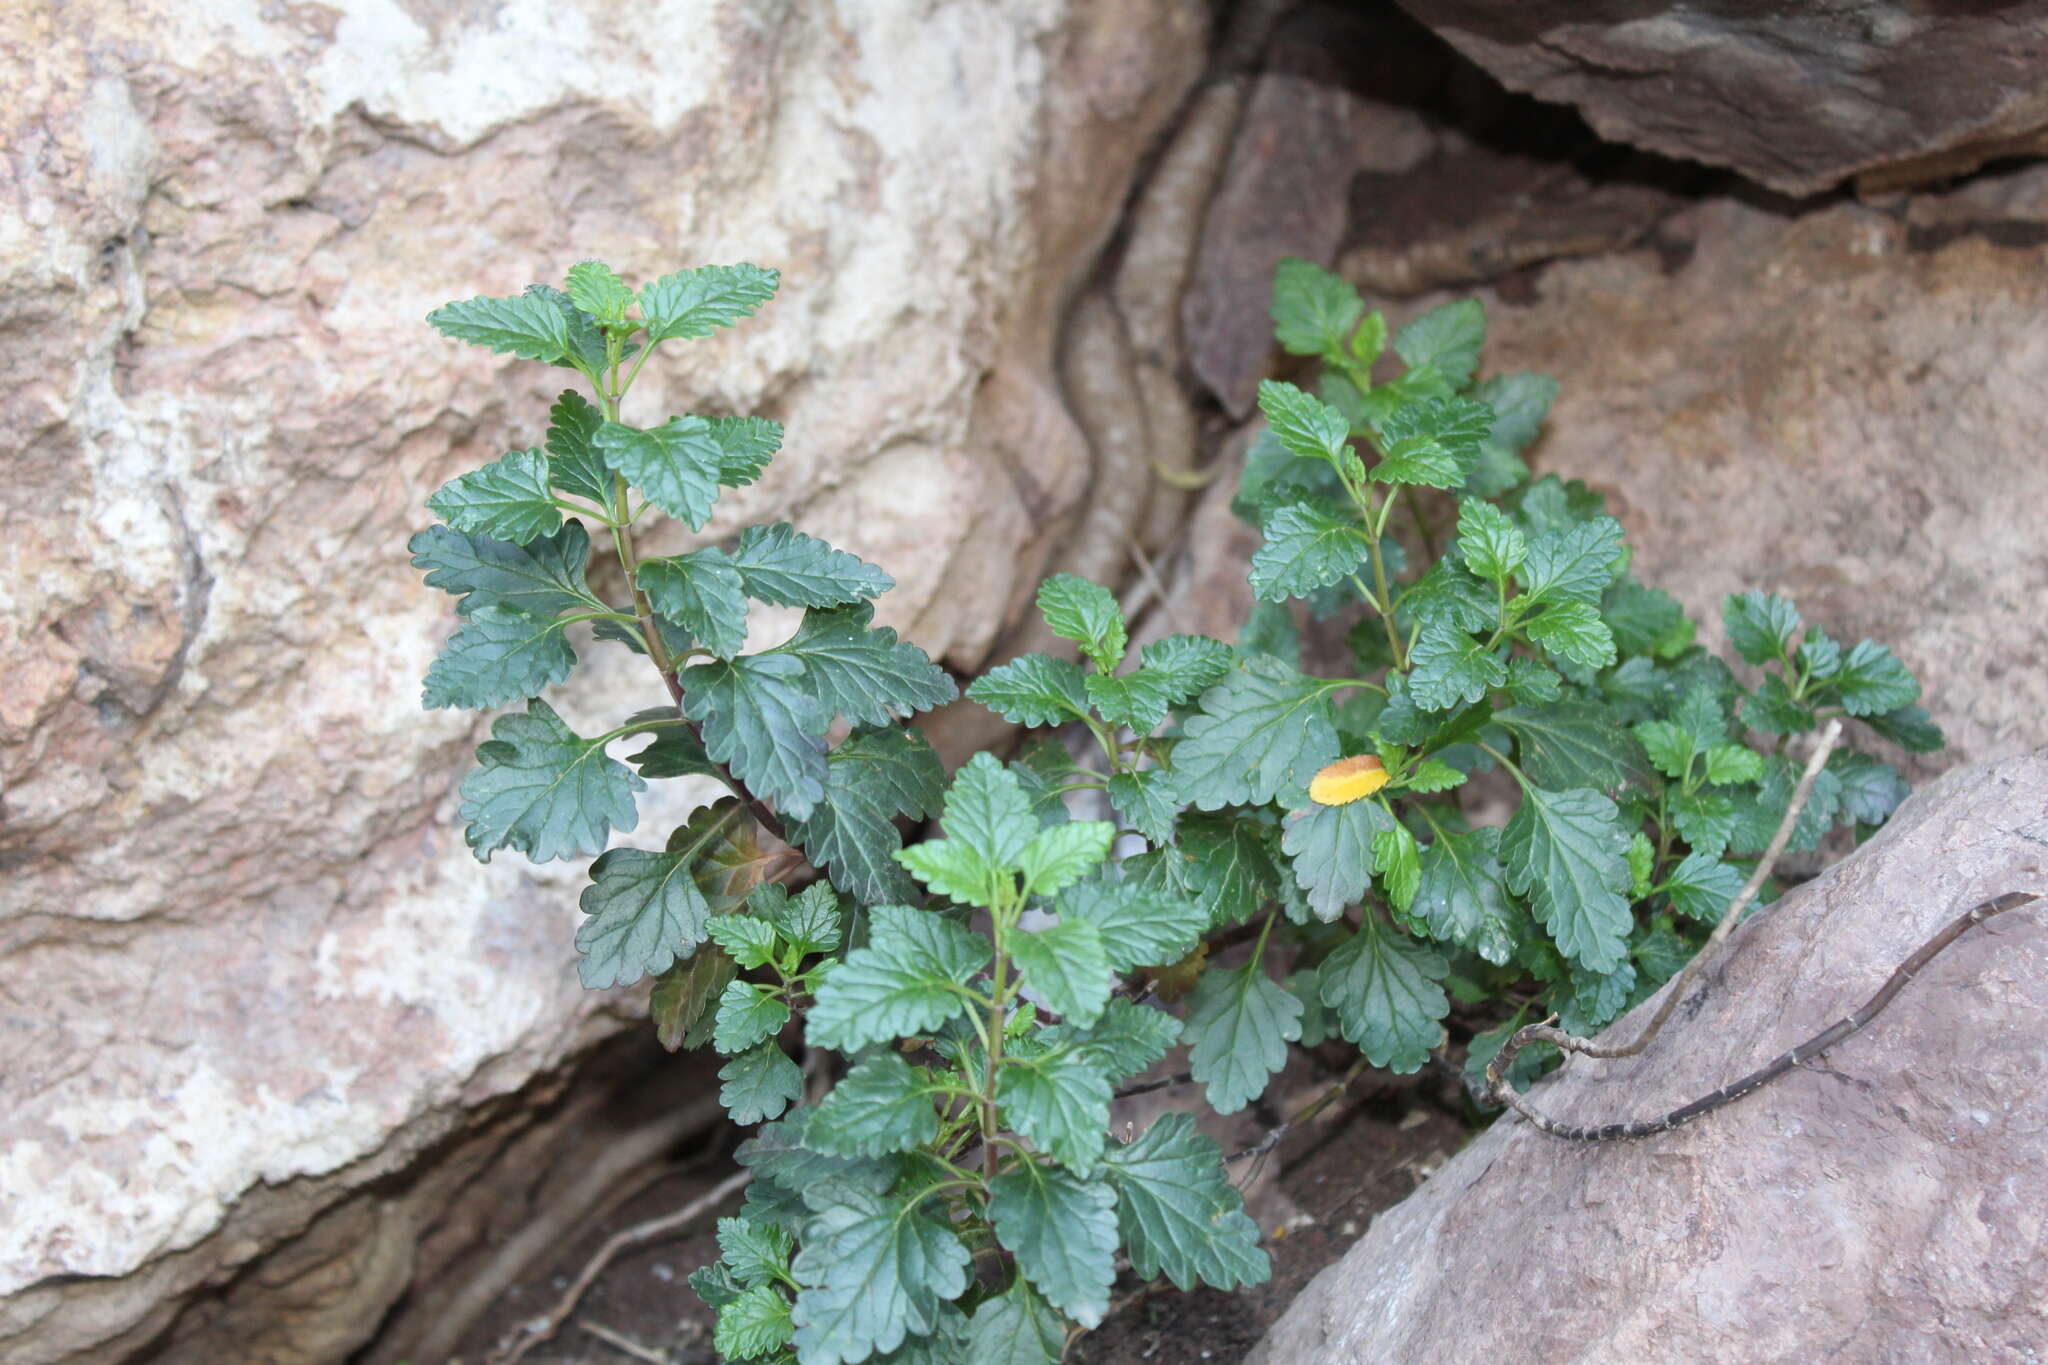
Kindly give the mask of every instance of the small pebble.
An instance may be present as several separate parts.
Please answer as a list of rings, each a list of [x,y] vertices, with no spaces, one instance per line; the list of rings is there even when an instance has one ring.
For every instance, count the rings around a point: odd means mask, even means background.
[[[655,1262],[651,1268],[651,1272],[655,1278],[665,1283],[673,1282],[676,1276],[675,1268],[667,1262]]]

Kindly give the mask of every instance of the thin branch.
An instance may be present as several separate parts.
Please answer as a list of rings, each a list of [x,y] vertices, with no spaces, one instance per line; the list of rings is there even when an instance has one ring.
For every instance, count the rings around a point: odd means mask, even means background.
[[[1123,1099],[1152,1092],[1158,1090],[1193,1083],[1193,1078],[1190,1072],[1185,1071],[1149,1081],[1141,1082],[1118,1090],[1113,1094],[1112,1099]]]
[[[1330,1085],[1318,1096],[1271,1130],[1257,1143],[1224,1157],[1225,1164],[1232,1164],[1245,1159],[1261,1159],[1280,1145],[1293,1129],[1312,1120],[1340,1097],[1366,1068],[1366,1059],[1362,1054],[1339,1080]],[[1244,1181],[1247,1187],[1256,1176],[1258,1168],[1256,1163]]]
[[[751,1171],[741,1169],[679,1209],[621,1230],[602,1245],[547,1315],[525,1325],[517,1337],[501,1345],[486,1365],[516,1365],[532,1347],[552,1338],[573,1311],[588,1288],[618,1254],[638,1245],[679,1231],[718,1207],[746,1186],[752,1178]]]

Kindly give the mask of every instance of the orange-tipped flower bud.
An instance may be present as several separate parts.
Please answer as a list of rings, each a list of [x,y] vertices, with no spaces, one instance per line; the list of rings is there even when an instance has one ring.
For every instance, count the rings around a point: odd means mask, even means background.
[[[1363,755],[1341,759],[1321,769],[1310,783],[1310,798],[1319,804],[1330,806],[1344,805],[1373,794],[1385,786],[1389,779],[1382,762],[1376,755]]]

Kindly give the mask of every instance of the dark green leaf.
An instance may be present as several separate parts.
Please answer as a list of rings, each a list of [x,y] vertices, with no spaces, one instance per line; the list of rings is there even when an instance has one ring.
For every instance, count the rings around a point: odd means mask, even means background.
[[[1829,757],[1827,767],[1841,782],[1841,809],[1845,817],[1866,825],[1882,824],[1908,795],[1908,785],[1896,770],[1867,755],[1845,750],[1838,750]]]
[[[1345,342],[1365,307],[1357,290],[1339,276],[1307,260],[1291,257],[1283,259],[1276,268],[1270,310],[1277,340],[1290,354],[1310,356],[1344,352]]]
[[[1475,386],[1472,397],[1493,409],[1496,418],[1488,441],[1506,450],[1518,453],[1534,441],[1559,391],[1558,381],[1547,375],[1522,372],[1488,377]]]
[[[523,547],[437,525],[414,536],[409,543],[413,566],[426,572],[426,584],[458,596],[457,614],[466,616],[487,605],[498,604],[548,619],[572,607],[601,612],[607,606],[591,593],[583,578],[590,541],[581,523],[571,519],[557,534],[540,538]]]
[[[788,1006],[773,989],[735,980],[728,984],[721,996],[714,1026],[713,1045],[720,1053],[731,1054],[743,1052],[777,1035],[792,1017]]]
[[[731,559],[748,596],[780,606],[831,607],[878,596],[894,586],[894,580],[881,570],[818,539],[797,532],[787,523],[751,526],[743,532]]]
[[[1397,332],[1394,342],[1395,351],[1412,368],[1430,366],[1453,383],[1461,385],[1472,378],[1485,337],[1484,307],[1477,300],[1468,298],[1445,304],[1414,319]]]
[[[730,326],[753,313],[773,296],[779,284],[779,272],[748,264],[682,270],[644,285],[637,294],[650,345],[669,338],[695,339],[711,336],[716,328]]]
[[[570,341],[567,320],[549,301],[530,295],[505,298],[477,297],[444,305],[428,314],[427,322],[445,336],[485,347],[493,352],[556,364],[570,353]]]
[[[1829,685],[1838,696],[1845,711],[1851,716],[1864,717],[1889,713],[1913,704],[1920,697],[1920,687],[1909,671],[1888,649],[1874,641],[1864,640],[1852,647],[1842,659],[1840,669]]]
[[[636,428],[607,420],[592,437],[592,445],[609,466],[623,474],[659,508],[687,523],[692,530],[701,530],[709,519],[718,494],[722,452],[705,418],[680,415],[653,429]]]
[[[805,888],[801,894],[791,897],[780,885],[768,883],[757,889],[752,899],[757,909],[774,927],[778,934],[799,957],[830,951],[841,941],[842,921],[837,894],[829,882],[818,881]]]
[[[1117,831],[1113,823],[1102,821],[1070,821],[1050,826],[1037,835],[1018,855],[1015,868],[1024,878],[1024,895],[1051,896],[1080,880],[1107,857]]]
[[[709,433],[719,452],[717,482],[724,487],[739,488],[753,484],[780,448],[785,430],[780,423],[754,416],[726,417],[703,418],[707,424]]]
[[[1723,619],[1729,643],[1747,662],[1760,666],[1789,655],[1792,639],[1800,627],[1800,618],[1792,602],[1782,597],[1752,590],[1727,597],[1723,607]]]
[[[825,1184],[806,1189],[805,1196],[817,1213],[804,1227],[792,1271],[802,1288],[794,1310],[797,1349],[805,1365],[838,1365],[896,1349],[908,1337],[928,1335],[941,1325],[943,1309],[968,1288],[971,1253],[943,1219],[943,1206],[927,1200],[907,1200]]]
[[[1134,773],[1128,772],[1112,775],[1107,784],[1107,794],[1116,812],[1128,825],[1156,847],[1171,841],[1178,811],[1172,774],[1169,770],[1153,768]]]
[[[1121,973],[1142,966],[1162,965],[1177,961],[1193,949],[1210,922],[1200,902],[1169,896],[1124,883],[1088,880],[1065,889],[1056,905],[1064,922],[1086,922],[1094,927],[1108,968]]]
[[[1380,425],[1385,457],[1369,471],[1371,479],[1392,484],[1455,488],[1463,484],[1492,425],[1493,415],[1485,405],[1463,397],[1447,397],[1403,404]]]
[[[1374,866],[1373,839],[1393,826],[1393,818],[1379,802],[1363,798],[1337,807],[1314,803],[1288,817],[1281,849],[1292,858],[1292,874],[1318,919],[1335,921],[1348,906],[1361,903],[1370,888]]]
[[[1064,1165],[1080,1173],[1091,1170],[1101,1154],[1108,1126],[1110,1086],[1104,1066],[1091,1050],[1071,1047],[1037,1056],[1005,1056],[998,1078],[997,1097],[1006,1124]]]
[[[549,458],[549,478],[554,487],[576,496],[587,498],[607,509],[614,494],[613,475],[591,444],[604,419],[601,412],[576,390],[564,390],[550,410],[550,425],[545,443]]]
[[[1201,697],[1201,714],[1189,718],[1173,758],[1181,798],[1204,810],[1235,804],[1263,804],[1285,788],[1304,787],[1315,772],[1339,755],[1327,697],[1333,685],[1305,677],[1279,661],[1254,655]]]
[[[1148,670],[1141,669],[1133,674],[1119,676],[1096,674],[1085,675],[1084,686],[1090,705],[1103,720],[1114,726],[1128,726],[1139,735],[1149,735],[1165,718],[1172,701],[1169,689],[1163,679]]]
[[[1420,941],[1382,926],[1375,915],[1368,914],[1363,928],[1337,947],[1324,961],[1318,973],[1322,1001],[1336,1013],[1344,1038],[1359,1046],[1369,1062],[1403,1075],[1420,1069],[1438,1043],[1442,1032],[1440,1022],[1449,1012],[1449,1001],[1438,983],[1449,970],[1443,957]]]
[[[1019,1280],[1004,1292],[981,1304],[969,1325],[965,1351],[934,1358],[930,1365],[955,1365],[961,1361],[971,1361],[976,1365],[1057,1365],[1066,1344],[1067,1324],[1033,1289],[1028,1281]]]
[[[485,709],[536,696],[547,687],[566,681],[577,658],[565,638],[563,621],[535,616],[506,605],[491,603],[478,607],[447,642],[424,679],[422,705],[427,709],[454,707]]]
[[[1596,607],[1590,602],[1569,600],[1554,604],[1533,619],[1522,623],[1521,631],[1527,640],[1539,646],[1554,659],[1597,669],[1612,665],[1616,658],[1615,641]]]
[[[1408,678],[1408,694],[1422,711],[1440,711],[1481,700],[1490,688],[1505,684],[1507,673],[1504,661],[1484,644],[1441,616],[1425,619],[1410,655],[1411,669]]]
[[[1190,1059],[1192,1077],[1205,1086],[1208,1103],[1219,1114],[1235,1113],[1264,1093],[1271,1076],[1286,1064],[1286,1043],[1300,1038],[1301,1003],[1263,972],[1257,959],[1240,968],[1229,970],[1209,969],[1194,988],[1183,1037],[1191,1046]]]
[[[1469,948],[1498,966],[1508,961],[1514,944],[1513,919],[1498,853],[1500,830],[1482,827],[1466,833],[1444,832],[1422,851],[1419,886],[1409,913],[1424,924],[1434,938]]]
[[[1177,705],[1218,682],[1230,671],[1232,656],[1230,647],[1215,639],[1198,635],[1173,635],[1144,646],[1140,653],[1144,672],[1154,675],[1165,688],[1170,704]]]
[[[894,629],[870,627],[873,605],[865,602],[829,610],[808,610],[795,636],[769,653],[799,658],[805,666],[804,684],[828,711],[843,714],[856,725],[878,726],[951,701],[958,695],[952,680],[918,646],[898,640]]]
[[[463,780],[461,818],[468,822],[467,842],[481,862],[498,849],[511,846],[536,863],[596,853],[604,849],[611,830],[630,831],[638,821],[635,796],[646,784],[621,764],[604,755],[605,743],[576,735],[545,702],[534,699],[525,714],[503,715],[493,723],[492,738],[476,750],[481,766]]]
[[[1117,1244],[1115,1189],[1104,1183],[1085,1181],[1064,1170],[1025,1161],[998,1175],[990,1184],[990,1215],[999,1241],[1015,1258],[1019,1270],[1051,1303],[1086,1328],[1098,1325],[1107,1310]]]
[[[1514,701],[1524,707],[1534,708],[1558,701],[1562,695],[1562,680],[1555,671],[1534,660],[1523,658],[1513,658],[1509,660],[1506,687]]]
[[[1358,570],[1368,555],[1370,542],[1354,518],[1304,502],[1279,508],[1264,521],[1265,544],[1251,557],[1250,582],[1254,595],[1262,601],[1279,602],[1337,582]]]
[[[1374,835],[1373,848],[1376,869],[1381,874],[1387,898],[1396,910],[1406,913],[1411,907],[1416,895],[1420,877],[1420,851],[1414,835],[1404,826],[1396,823]]]
[[[1591,1036],[1621,1014],[1627,1007],[1637,981],[1632,963],[1625,959],[1615,971],[1604,974],[1588,973],[1575,968],[1570,973],[1570,990],[1568,998],[1559,999],[1561,993],[1553,992],[1550,997],[1559,1016],[1559,1024],[1569,1033],[1579,1036]]]
[[[1039,654],[1027,654],[996,667],[969,685],[966,696],[1003,716],[1008,721],[1030,727],[1057,725],[1088,716],[1089,702],[1082,669],[1070,661]]]
[[[945,772],[930,745],[919,732],[892,726],[852,735],[828,755],[824,797],[808,819],[791,825],[790,835],[815,865],[828,870],[839,885],[864,904],[905,901],[916,896],[915,885],[893,856],[902,844],[895,817],[920,818],[937,809]]]
[[[737,973],[737,966],[727,954],[715,948],[700,948],[691,958],[676,963],[656,979],[650,996],[650,1011],[659,1043],[671,1053],[685,1046],[698,1047],[708,1040],[709,1029],[705,1024],[714,1003]]]
[[[591,884],[582,891],[579,904],[586,917],[576,934],[581,980],[591,990],[631,984],[644,975],[658,976],[704,940],[712,909],[694,876],[699,864],[745,814],[735,802],[701,808],[670,838],[668,851],[659,853],[630,849],[612,849],[591,865]]]
[[[691,666],[681,672],[683,714],[702,723],[701,733],[709,757],[725,765],[757,796],[775,802],[780,815],[806,821],[823,798],[827,768],[822,737],[831,715],[806,686],[804,661],[785,653],[768,653]]]
[[[1625,574],[1606,590],[1599,610],[1613,635],[1617,650],[1624,655],[1654,654],[1668,659],[1692,644],[1695,629],[1678,601],[1665,592],[1643,586]]]
[[[1660,919],[1656,925],[1638,934],[1634,947],[1634,959],[1642,976],[1653,984],[1660,984],[1676,975],[1695,954],[1695,947],[1679,937],[1670,925]]]
[[[1348,447],[1351,425],[1338,409],[1311,396],[1292,384],[1265,379],[1259,385],[1258,402],[1274,433],[1286,449],[1298,458],[1328,461],[1337,464]]]
[[[805,1129],[805,1145],[824,1154],[842,1156],[879,1156],[891,1152],[908,1151],[937,1139],[939,1118],[933,1102],[944,1100],[944,1090],[923,1078],[896,1052],[880,1050],[854,1066],[817,1107]]]
[[[1164,1115],[1133,1143],[1111,1147],[1103,1159],[1104,1175],[1118,1192],[1118,1222],[1136,1272],[1148,1281],[1164,1274],[1184,1292],[1203,1282],[1221,1290],[1263,1283],[1271,1274],[1270,1260],[1259,1244],[1258,1227],[1243,1213],[1241,1197],[1227,1180],[1216,1143],[1195,1131],[1193,1117],[1183,1112]]]
[[[1180,1037],[1181,1022],[1161,1009],[1138,1005],[1121,998],[1112,998],[1100,1018],[1087,1028],[1066,1024],[1047,1027],[1041,1036],[1048,1049],[1071,1048],[1086,1061],[1106,1071],[1114,1081],[1138,1075],[1160,1060]]]
[[[1749,728],[1772,734],[1791,734],[1809,730],[1818,726],[1818,718],[1808,706],[1794,699],[1781,675],[1772,673],[1765,676],[1757,690],[1744,705],[1741,715],[1742,722]]]
[[[767,920],[751,914],[729,914],[717,918],[708,924],[708,933],[743,969],[752,970],[763,966],[777,957],[777,937],[773,925]]]
[[[721,1082],[720,1102],[727,1109],[732,1122],[743,1126],[779,1116],[788,1105],[802,1099],[803,1077],[801,1070],[773,1042],[766,1042],[731,1059],[718,1073]]]
[[[716,1225],[716,1235],[721,1251],[721,1261],[740,1284],[750,1287],[759,1286],[786,1272],[793,1245],[789,1231],[775,1225],[752,1222],[743,1218],[720,1218]]]
[[[731,660],[745,647],[747,607],[740,572],[722,549],[708,547],[673,557],[645,560],[639,563],[636,580],[656,612],[689,633],[693,639],[720,659]]]
[[[823,979],[805,1024],[808,1041],[850,1053],[866,1045],[930,1032],[968,1007],[967,999],[954,988],[968,984],[989,960],[989,943],[935,913],[885,904],[871,911],[869,946],[853,950]]]
[[[1735,832],[1736,804],[1729,796],[1707,792],[1688,793],[1674,791],[1668,794],[1668,809],[1672,823],[1693,851],[1717,857],[1726,849]]]
[[[1098,1019],[1109,998],[1111,967],[1097,926],[1077,917],[1036,932],[1012,934],[1007,943],[1028,988],[1051,1010],[1083,1028]]]
[[[567,273],[566,293],[577,308],[592,315],[601,323],[618,324],[624,321],[626,311],[634,301],[634,294],[604,262],[589,259],[572,266]]]
[[[1881,737],[1913,753],[1928,753],[1942,749],[1946,739],[1939,727],[1932,723],[1926,710],[1918,706],[1908,706],[1885,714],[1861,717],[1865,724]]]
[[[540,536],[556,533],[563,520],[550,492],[548,458],[538,449],[510,452],[488,466],[447,483],[427,500],[429,509],[456,530],[488,536],[521,546]]]
[[[1631,884],[1625,857],[1630,836],[1613,801],[1589,788],[1558,792],[1526,784],[1521,806],[1502,832],[1500,847],[1511,890],[1529,897],[1540,921],[1567,958],[1593,972],[1611,971],[1621,962],[1633,920],[1623,894]]]
[[[718,1310],[735,1301],[746,1291],[722,1260],[693,1272],[687,1282],[711,1308]]]
[[[1262,907],[1277,891],[1280,875],[1268,845],[1268,828],[1252,821],[1228,815],[1209,816],[1189,815],[1180,821],[1178,844],[1182,881],[1215,928],[1244,919]]]
[[[554,309],[561,316],[568,340],[566,352],[550,363],[563,367],[575,369],[594,378],[601,375],[608,360],[608,349],[605,336],[596,319],[577,306],[567,293],[550,285],[534,284],[522,292],[524,298],[540,302]],[[637,345],[627,344],[621,347],[621,358],[628,357],[639,349]]]
[[[1288,608],[1277,604],[1255,602],[1237,636],[1236,647],[1238,653],[1245,656],[1264,655],[1295,669],[1299,667],[1301,656],[1299,632]]]
[[[730,1361],[752,1360],[777,1350],[791,1339],[790,1303],[779,1290],[765,1286],[747,1290],[731,1303],[719,1310],[712,1343],[723,1359]]]
[[[1447,557],[1399,594],[1396,612],[1403,623],[1437,621],[1465,631],[1490,630],[1499,622],[1495,592]],[[1374,630],[1383,630],[1383,626],[1375,625]]]
[[[1608,584],[1616,577],[1623,563],[1623,530],[1612,517],[1601,517],[1544,533],[1530,540],[1527,559],[1519,575],[1529,604],[1575,600],[1598,604]]]
[[[1741,889],[1743,877],[1734,867],[1720,861],[1714,853],[1694,851],[1677,866],[1666,880],[1662,888],[1670,894],[1673,908],[1690,918],[1709,925],[1716,923]]]
[[[1469,498],[1460,505],[1457,544],[1468,569],[1479,578],[1497,581],[1506,579],[1519,569],[1527,554],[1527,544],[1523,533],[1499,509],[1483,501]]]
[[[1121,609],[1108,589],[1072,574],[1060,573],[1045,579],[1037,593],[1037,605],[1053,635],[1075,642],[1104,674],[1113,671],[1123,659],[1128,639]]]
[[[1564,702],[1546,706],[1522,706],[1495,713],[1492,719],[1515,736],[1523,769],[1536,783],[1555,790],[1577,787],[1608,789],[1649,777],[1640,745],[1627,732],[1614,725],[1599,707],[1579,702]]]

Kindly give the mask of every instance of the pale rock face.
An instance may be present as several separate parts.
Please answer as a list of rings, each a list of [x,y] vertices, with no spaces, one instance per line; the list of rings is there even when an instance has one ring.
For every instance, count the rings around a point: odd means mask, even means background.
[[[627,416],[754,411],[788,425],[787,447],[763,483],[726,497],[713,529],[784,515],[888,568],[900,582],[880,613],[936,655],[974,663],[1022,577],[1051,553],[1038,530],[1085,489],[1087,452],[1050,374],[1057,319],[1112,225],[1137,162],[1200,68],[1207,15],[1195,1],[821,5],[673,0],[634,7],[518,0],[488,7],[368,0],[333,6],[31,0],[1,16],[0,423],[11,449],[0,560],[0,980],[6,1004],[0,1116],[0,1362],[117,1361],[168,1326],[183,1297],[299,1234],[354,1187],[390,1172],[621,1022],[571,968],[581,866],[470,859],[454,813],[479,718],[417,709],[418,681],[450,626],[449,598],[423,588],[403,549],[439,482],[540,437],[547,403],[570,376],[443,341],[421,319],[447,299],[512,292],[598,254],[632,277],[742,258],[782,269],[782,295],[753,323],[650,364]],[[326,1361],[358,1345],[405,1281],[404,1234],[325,1219],[334,1244],[386,1249],[318,1292],[335,1332],[261,1338],[254,1311],[235,1330],[242,1359]],[[658,687],[639,661],[613,650],[563,704],[573,723],[646,705]],[[654,847],[690,805],[689,792],[650,793],[629,843]]]
[[[1921,972],[1871,1025],[1813,1063],[1692,1125],[1644,1140],[1593,1145],[1561,1142],[1517,1121],[1495,1124],[1309,1284],[1248,1360],[1248,1365],[1333,1365],[1398,1360],[1412,1365],[1533,1358],[1606,1365],[1651,1360],[2019,1361],[2034,1358],[2048,1335],[2040,1287],[2048,1273],[2041,1114],[2048,1108],[2048,1048],[2037,1022],[2048,1005],[2048,911],[2040,900],[1971,929]],[[2010,892],[2048,894],[2048,750],[1956,770],[1910,800],[1868,845],[1740,928],[1665,1031],[1639,1059],[1578,1062],[1530,1092],[1543,1111],[1573,1124],[1653,1117],[1729,1082],[1857,1009],[1932,934],[1978,902]],[[1615,1041],[1634,1037],[1653,1007],[1647,1003],[1610,1029]]]

